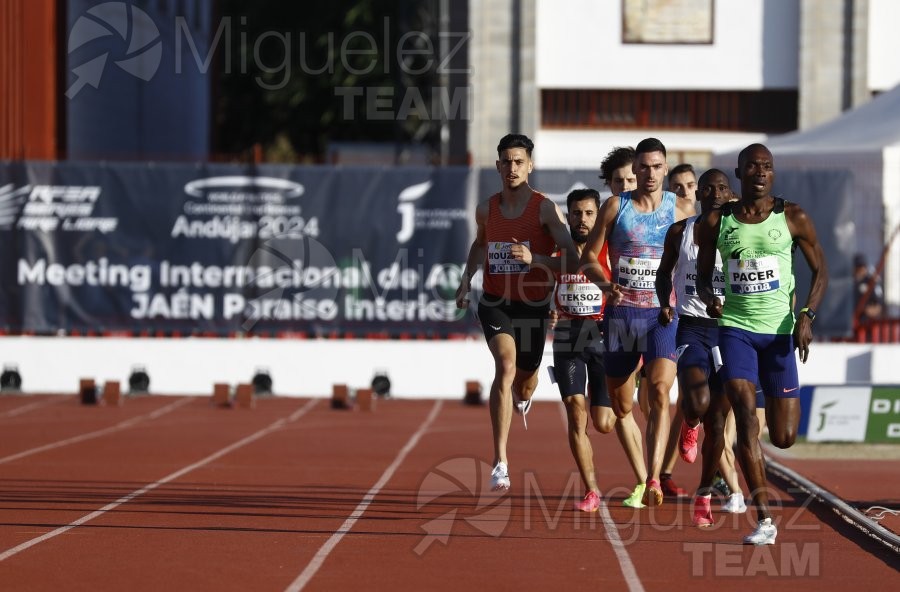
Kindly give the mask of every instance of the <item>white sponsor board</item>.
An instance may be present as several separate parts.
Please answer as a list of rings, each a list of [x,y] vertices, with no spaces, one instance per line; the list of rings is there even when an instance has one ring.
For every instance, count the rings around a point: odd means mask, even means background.
[[[853,387],[836,386],[832,387],[816,387],[812,397],[807,438],[810,442],[830,441],[835,442],[861,442],[865,440],[872,388],[868,386]]]

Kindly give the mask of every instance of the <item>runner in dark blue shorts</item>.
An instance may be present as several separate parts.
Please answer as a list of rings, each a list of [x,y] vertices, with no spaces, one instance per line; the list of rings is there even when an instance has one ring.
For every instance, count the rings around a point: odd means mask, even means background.
[[[827,287],[827,270],[823,251],[818,242],[814,225],[803,208],[771,195],[775,174],[773,154],[762,144],[752,144],[739,153],[736,174],[741,182],[741,198],[710,212],[698,224],[698,292],[710,316],[719,318],[724,386],[735,413],[738,455],[757,514],[757,528],[744,538],[744,544],[775,544],[777,528],[769,511],[765,469],[758,439],[760,427],[756,414],[756,380],[764,390],[770,442],[780,448],[790,447],[795,440],[800,419],[799,382],[793,348],[797,347],[801,362],[806,362],[812,337],[812,324]],[[799,249],[810,269],[811,279],[806,303],[795,322],[794,310],[795,282],[793,270],[795,247]],[[717,251],[721,258],[726,286],[724,302],[714,293],[712,280]]]
[[[664,183],[668,171],[665,146],[657,138],[645,138],[636,147],[632,168],[637,181],[637,188],[612,197],[602,205],[598,221],[589,236],[580,259],[586,277],[595,282],[605,281],[598,260],[603,244],[607,240],[613,283],[619,287],[608,303],[605,315],[607,326],[607,352],[604,357],[611,400],[617,416],[621,418],[631,413],[634,392],[632,375],[643,355],[646,370],[649,410],[646,434],[648,475],[644,495],[644,504],[662,505],[663,496],[660,479],[664,453],[669,431],[669,394],[675,379],[675,326],[661,327],[657,318],[661,304],[655,292],[655,278],[663,249],[665,234],[671,224],[694,214],[693,206],[678,204],[675,194],[664,190]]]

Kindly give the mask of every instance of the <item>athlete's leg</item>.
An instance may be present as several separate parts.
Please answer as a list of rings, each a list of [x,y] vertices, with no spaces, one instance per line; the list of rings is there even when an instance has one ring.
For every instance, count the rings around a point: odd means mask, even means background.
[[[694,462],[697,448],[696,438],[699,434],[697,430],[709,406],[710,395],[707,380],[707,369],[696,366],[678,366],[678,397],[675,407],[675,413],[670,425],[668,439],[666,445],[661,476],[664,494],[671,496],[684,496],[688,493],[678,486],[671,477],[681,452],[683,423],[692,429],[687,435],[693,434],[695,438],[693,446],[686,446],[684,453],[688,462]]]
[[[760,353],[759,360],[759,370],[760,384],[765,396],[766,418],[769,439],[773,445],[779,448],[787,448],[793,445],[798,431],[800,415],[800,405],[798,396],[799,380],[792,338],[790,335],[775,335]]]
[[[698,490],[699,494],[707,495],[713,493],[711,488],[716,469],[723,466],[721,461],[725,449],[733,444],[733,440],[729,442],[727,424],[729,423],[728,418],[733,418],[730,404],[726,396],[720,392],[711,396],[707,412],[703,415],[704,437],[702,447],[702,463],[700,483]],[[723,471],[723,476],[731,488],[727,474]],[[734,472],[734,468],[732,464],[729,471]],[[740,491],[739,488],[731,491]],[[734,457],[733,451],[730,457]]]
[[[671,475],[674,469],[679,456],[678,451],[678,445],[681,425],[684,421],[684,414],[682,410],[682,403],[683,391],[679,386],[675,408],[675,412],[670,423],[668,438],[666,444],[662,469],[663,474]]]
[[[516,318],[513,322],[516,345],[516,371],[512,387],[513,402],[530,400],[538,384],[539,370],[545,346],[548,323],[546,308],[539,307],[533,310],[529,309],[516,311],[522,316]]]
[[[725,418],[729,413],[730,407],[727,399],[719,389],[710,395],[711,400],[703,417],[704,436],[702,447],[701,474],[700,479],[694,500],[694,507],[692,520],[694,525],[702,527],[710,526],[715,523],[711,508],[712,486],[716,468],[721,458],[724,445],[724,430]]]
[[[798,430],[801,410],[799,398],[790,398],[772,397],[766,396],[765,415],[769,439],[774,446],[784,449],[788,448],[794,444]]]
[[[637,385],[637,397],[638,405],[646,422],[649,417],[649,414],[648,383],[645,379],[645,377],[643,361],[642,360],[638,368],[635,372],[635,376]]]
[[[757,400],[757,409],[756,413],[760,426],[760,436],[768,433],[768,423],[766,417],[766,410],[764,404],[760,406],[760,399],[765,399],[765,397],[760,397],[758,393]]]
[[[650,412],[647,425],[647,435],[648,479],[658,481],[662,470],[663,457],[668,436],[670,420],[669,409],[670,402],[669,393],[674,382],[676,373],[676,363],[669,358],[656,358],[646,363]]]
[[[488,345],[494,360],[495,372],[490,391],[489,404],[493,436],[494,450],[494,465],[498,462],[507,463],[507,444],[512,415],[512,386],[516,373],[516,351],[514,339],[509,334],[501,333],[491,338]]]
[[[596,430],[602,434],[607,434],[613,431],[618,420],[611,407],[605,406],[591,406],[591,414],[592,422]]]
[[[564,402],[567,412],[569,445],[586,489],[590,491],[599,492],[593,460],[592,449],[587,430],[588,415],[584,396],[578,394],[565,397]]]
[[[679,369],[678,375],[680,408],[684,419],[689,426],[696,426],[702,419],[710,405],[710,393],[707,372],[704,368],[696,366],[690,366]]]
[[[724,445],[721,456],[719,460],[719,471],[732,493],[738,493],[742,492],[739,477],[736,469],[735,462],[734,446],[736,439],[736,431],[734,414],[729,405],[729,411],[725,419],[724,428]],[[707,432],[706,438],[709,437]]]
[[[639,427],[634,418],[633,411],[628,413],[623,417],[617,417],[611,406],[604,404],[598,404],[596,397],[592,397],[591,415],[594,426],[601,433],[606,434],[615,429],[617,437],[625,453],[631,467],[639,483],[643,483],[647,477],[646,466],[644,462],[642,446],[642,436]],[[633,394],[635,372],[626,379],[627,384],[623,386],[623,390],[630,390]],[[606,401],[612,398],[607,396]]]
[[[769,517],[767,485],[765,470],[765,462],[759,442],[759,424],[756,413],[756,387],[753,382],[743,379],[727,380],[725,387],[735,415],[737,439],[737,457],[749,489],[750,501],[756,508],[759,521]]]
[[[539,374],[538,370],[525,370],[521,368],[516,368],[516,370],[512,386],[512,392],[516,401],[527,401],[531,398],[537,386],[539,378]]]
[[[618,418],[615,425],[616,435],[624,451],[638,483],[644,483],[647,479],[647,470],[643,455],[642,436],[640,429],[635,420],[633,413],[630,413],[622,418]]]

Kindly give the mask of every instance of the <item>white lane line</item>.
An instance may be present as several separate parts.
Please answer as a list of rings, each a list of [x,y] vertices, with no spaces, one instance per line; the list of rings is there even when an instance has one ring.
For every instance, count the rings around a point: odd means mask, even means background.
[[[147,485],[119,499],[64,526],[16,546],[0,554],[0,562],[44,541],[51,539],[104,514],[134,499],[209,463],[227,454],[259,439],[302,417],[317,403],[319,399],[311,399],[308,403],[288,417],[279,419],[269,426],[250,435],[216,452],[197,462],[183,468],[153,483]]]
[[[409,452],[414,448],[436,418],[443,404],[443,400],[438,399],[430,413],[419,428],[400,451],[397,456],[378,481],[367,493],[359,504],[341,526],[319,549],[313,558],[301,574],[286,588],[286,592],[298,592],[305,587],[321,567],[329,555],[341,540],[353,527],[397,469],[405,459]]]
[[[152,412],[135,417],[106,428],[50,443],[5,457],[0,458],[0,465],[42,452],[59,448],[72,444],[95,438],[130,427],[142,421],[155,419],[191,402],[192,398],[182,398],[166,406]]]
[[[52,396],[39,401],[32,402],[13,409],[0,414],[0,418],[15,417],[37,408],[56,403],[62,400],[68,400],[75,397],[57,396]]]
[[[644,588],[628,553],[625,545],[619,535],[617,526],[610,515],[606,498],[601,496],[600,516],[608,538],[619,563],[624,578],[630,592],[644,592]],[[560,401],[560,411],[564,429],[568,434],[568,419],[565,404]],[[588,421],[592,421],[589,416]]]

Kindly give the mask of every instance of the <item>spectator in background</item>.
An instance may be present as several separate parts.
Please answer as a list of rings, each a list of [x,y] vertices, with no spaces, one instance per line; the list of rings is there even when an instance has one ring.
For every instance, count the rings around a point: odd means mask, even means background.
[[[883,288],[878,278],[872,283],[872,273],[867,263],[865,255],[859,253],[854,256],[854,284],[855,288],[854,299],[854,315],[856,315],[860,302],[865,299],[865,304],[859,315],[858,322],[863,323],[867,321],[880,318],[883,313]],[[870,282],[872,284],[870,293]]]

